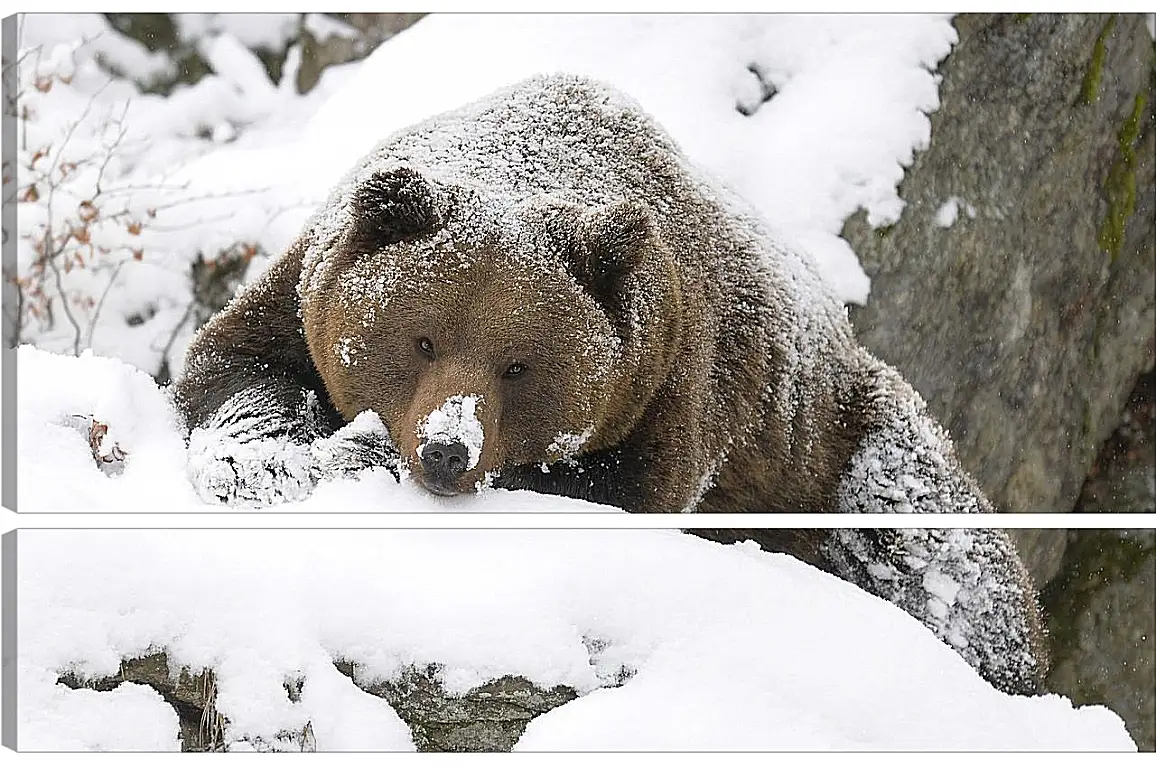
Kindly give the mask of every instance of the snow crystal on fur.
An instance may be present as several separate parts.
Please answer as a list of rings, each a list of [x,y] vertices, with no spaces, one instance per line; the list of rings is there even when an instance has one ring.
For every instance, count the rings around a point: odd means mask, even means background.
[[[1035,679],[1045,661],[1035,655],[1032,632],[1041,632],[1036,615],[1027,610],[1036,597],[1025,592],[1030,582],[1006,533],[993,529],[837,529],[825,544],[826,554],[841,573],[870,592],[895,604],[925,624],[998,688],[1011,693],[1037,693]]]

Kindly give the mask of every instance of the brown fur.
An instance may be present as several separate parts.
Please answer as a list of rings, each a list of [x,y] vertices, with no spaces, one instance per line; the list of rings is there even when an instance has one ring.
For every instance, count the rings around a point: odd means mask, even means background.
[[[834,509],[842,469],[863,435],[867,418],[857,386],[864,363],[839,306],[820,294],[807,312],[806,339],[795,338],[798,301],[746,228],[758,225],[728,210],[686,177],[676,153],[630,150],[660,194],[592,203],[540,191],[509,204],[505,215],[537,239],[514,246],[484,228],[470,228],[470,218],[494,207],[484,190],[398,162],[354,178],[329,207],[349,206],[348,224],[331,234],[323,269],[310,265],[308,253],[321,247],[316,229],[309,227],[282,262],[239,301],[248,314],[231,308],[195,341],[178,395],[195,427],[219,406],[222,398],[204,395],[233,367],[231,391],[250,383],[250,372],[300,374],[301,386],[315,389],[330,415],[347,422],[364,409],[379,413],[408,467],[418,468],[418,427],[425,416],[454,394],[476,394],[486,438],[480,462],[457,480],[457,491],[470,491],[489,474],[502,486],[573,496],[638,512],[715,511],[810,511]],[[375,313],[366,313],[381,297],[348,288],[385,274],[402,275],[408,284]],[[547,450],[560,433],[581,434],[591,426],[594,432],[574,458]],[[631,124],[617,136],[652,135],[633,112],[615,113],[612,118]],[[607,352],[582,346],[619,344],[610,371],[591,363]],[[295,319],[300,311],[305,339],[267,329]],[[527,373],[516,381],[502,380],[501,371],[513,361],[527,364]],[[418,352],[417,338],[432,339],[438,354],[432,363]],[[353,339],[357,348],[353,366],[336,350]],[[799,371],[800,343],[819,364]],[[251,337],[244,354],[221,356],[221,351]],[[267,366],[261,343],[279,363]],[[450,246],[437,239],[450,232]]]
[[[965,511],[991,510],[915,392],[893,371],[856,344],[843,308],[822,284],[809,260],[780,248],[741,202],[698,178],[671,140],[640,111],[588,80],[563,77],[528,82],[478,105],[435,118],[385,142],[351,173],[283,258],[210,323],[192,344],[176,396],[191,428],[204,424],[234,395],[252,391],[260,419],[269,416],[294,440],[308,441],[331,432],[368,409],[379,414],[404,464],[424,483],[419,430],[426,416],[456,395],[474,395],[485,438],[477,465],[457,477],[454,492],[472,492],[480,482],[579,498],[640,512]],[[1041,664],[1002,686],[1029,691],[1044,664],[1039,619],[1027,575],[1006,540],[990,548],[1001,580],[1022,587],[1021,603],[1005,607]],[[829,570],[839,570],[825,553],[830,532],[716,530],[699,534],[725,541],[753,537],[766,548],[786,551]],[[560,434],[590,436],[573,456],[558,450]],[[901,586],[870,583],[870,572],[839,574],[878,592]],[[931,488],[894,499],[912,473]],[[990,656],[976,666],[1003,660],[992,638],[978,639]],[[317,418],[299,416],[315,394]],[[515,362],[526,366],[520,377],[504,375]],[[433,355],[418,344],[430,339]]]
[[[491,243],[457,254],[469,257],[461,268],[441,270],[430,265],[424,251],[398,243],[384,256],[365,255],[348,248],[304,310],[304,329],[311,356],[335,409],[348,421],[365,409],[378,412],[410,468],[418,467],[418,428],[423,418],[454,394],[479,395],[478,416],[487,434],[478,466],[459,477],[458,491],[469,492],[489,473],[525,466],[541,474],[541,465],[559,458],[548,449],[560,432],[580,434],[590,425],[594,431],[583,450],[589,454],[617,448],[647,427],[647,408],[669,378],[682,329],[680,282],[667,253],[655,239],[648,213],[641,206],[623,205],[585,211],[548,200],[527,206],[523,217],[562,230],[550,236],[563,261],[556,270],[528,264]],[[389,258],[392,267],[410,276],[411,290],[390,297],[388,311],[375,312],[367,328],[364,313],[333,286],[347,279],[375,275],[377,258]],[[604,371],[589,371],[590,347],[617,336],[622,341],[616,366]],[[648,281],[657,300],[650,303],[623,298],[615,281],[627,278]],[[346,365],[333,351],[346,337],[368,340],[355,365]],[[647,335],[633,335],[627,328],[630,313],[646,315]],[[515,361],[525,366],[525,373],[513,381],[502,378],[503,371]],[[437,354],[430,360],[417,346],[417,339],[430,339]]]

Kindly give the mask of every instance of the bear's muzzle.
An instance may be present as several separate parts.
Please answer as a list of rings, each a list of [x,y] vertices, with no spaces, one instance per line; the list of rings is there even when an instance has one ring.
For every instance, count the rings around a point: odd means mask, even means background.
[[[457,484],[466,469],[469,456],[467,447],[462,442],[429,442],[421,445],[418,450],[421,460],[421,472],[417,477],[426,488],[437,495],[448,496],[456,495],[461,492]]]

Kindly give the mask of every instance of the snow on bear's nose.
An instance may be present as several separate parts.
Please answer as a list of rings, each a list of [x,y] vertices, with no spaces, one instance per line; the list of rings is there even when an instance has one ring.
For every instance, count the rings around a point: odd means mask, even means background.
[[[417,452],[422,464],[424,485],[432,491],[444,495],[452,495],[458,492],[457,481],[464,472],[474,469],[478,465],[484,441],[484,431],[475,411],[482,396],[460,394],[449,397],[436,409],[423,418],[417,430],[420,441]]]

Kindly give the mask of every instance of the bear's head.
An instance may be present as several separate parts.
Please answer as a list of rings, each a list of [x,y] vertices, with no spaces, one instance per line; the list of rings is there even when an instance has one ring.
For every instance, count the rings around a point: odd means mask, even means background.
[[[380,415],[415,478],[434,494],[451,495],[480,489],[505,469],[573,460],[579,454],[617,445],[630,433],[668,375],[680,341],[681,290],[673,258],[660,239],[651,211],[641,203],[620,201],[587,207],[544,195],[518,200],[433,176],[409,166],[396,166],[364,175],[345,195],[338,230],[313,269],[303,271],[300,291],[305,332],[311,355],[334,405],[348,421],[369,408]]]

